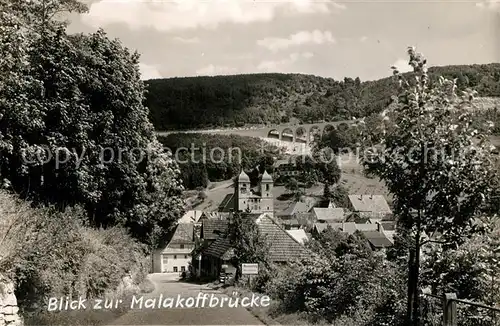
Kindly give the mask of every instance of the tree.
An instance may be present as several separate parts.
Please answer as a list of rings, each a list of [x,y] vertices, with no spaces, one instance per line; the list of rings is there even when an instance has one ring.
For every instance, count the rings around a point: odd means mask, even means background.
[[[343,185],[339,184],[337,184],[334,188],[330,190],[331,194],[330,196],[330,200],[338,207],[342,207],[346,208],[349,207],[350,203],[349,198],[349,194],[347,190]]]
[[[414,69],[413,80],[408,80],[395,69],[394,73],[402,87],[398,100],[393,106],[382,113],[383,123],[379,129],[364,129],[364,139],[370,146],[375,144],[370,140],[381,139],[382,153],[372,148],[371,157],[364,157],[364,164],[369,171],[383,180],[394,197],[394,211],[399,217],[399,223],[411,232],[413,240],[410,250],[409,273],[408,312],[409,323],[417,325],[419,318],[419,302],[418,298],[420,254],[420,248],[427,238],[437,238],[449,245],[455,245],[463,242],[465,237],[479,230],[474,220],[479,215],[491,196],[496,172],[493,168],[493,160],[486,136],[471,128],[473,117],[471,111],[474,92],[467,92],[460,96],[457,95],[455,82],[441,78],[436,83],[430,83],[424,57],[413,48],[409,48],[409,63]],[[433,155],[429,157],[430,149]]]
[[[60,209],[79,204],[86,208],[91,225],[106,227],[117,225],[126,226],[136,238],[152,244],[172,227],[182,211],[181,190],[178,166],[169,153],[164,152],[155,135],[153,127],[148,119],[148,109],[143,106],[145,89],[139,73],[139,55],[124,48],[118,40],[110,40],[102,29],[90,35],[66,35],[65,24],[48,18],[71,5],[77,5],[77,1],[63,0],[43,0],[41,1],[1,3],[0,56],[4,59],[0,67],[1,81],[0,114],[2,118],[0,125],[0,176],[9,181],[11,189],[22,197],[41,205],[54,204]],[[40,9],[47,10],[38,15]]]
[[[299,188],[299,184],[297,180],[294,178],[292,177],[288,179],[285,185],[285,189],[290,192],[293,193],[297,192]]]
[[[317,152],[313,152],[313,170],[316,176],[313,180],[319,180],[319,181],[329,185],[333,185],[339,182],[341,177],[341,171],[337,163],[336,155],[331,151],[327,149],[322,150]]]
[[[479,302],[491,306],[496,306],[500,298],[500,255],[500,231],[498,217],[485,218],[484,221],[488,227],[488,233],[474,235],[463,244],[454,249],[445,250],[436,244],[431,243],[423,247],[422,272],[421,278],[423,286],[427,287],[434,293],[445,293],[452,292],[456,293],[458,298]],[[494,317],[485,310],[465,306],[459,309],[459,325],[496,325]]]
[[[336,155],[340,155],[348,150],[354,150],[360,140],[359,137],[359,130],[355,128],[350,128],[343,130],[333,129],[326,133],[316,145],[316,149],[318,150],[327,148],[332,150]]]
[[[241,276],[241,263],[258,263],[260,268],[269,268],[268,253],[269,255],[269,245],[264,235],[260,232],[259,228],[254,219],[250,216],[248,212],[239,211],[231,214],[229,218],[229,224],[227,234],[233,249],[233,256],[231,260],[233,266],[236,266],[236,282]]]
[[[304,187],[309,186],[315,183],[319,180],[319,174],[316,168],[316,161],[309,155],[301,155],[296,158],[296,170],[299,170],[298,181],[304,184]]]
[[[332,195],[330,190],[330,186],[326,183],[324,185],[323,194],[323,198],[326,199],[330,199]]]

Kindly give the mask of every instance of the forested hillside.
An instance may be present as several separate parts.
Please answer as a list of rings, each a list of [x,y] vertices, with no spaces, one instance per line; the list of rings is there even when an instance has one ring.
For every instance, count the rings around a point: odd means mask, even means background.
[[[391,96],[396,94],[395,80],[389,77],[375,81],[361,82],[359,78],[346,78],[342,81],[310,75],[290,74],[252,74],[228,76],[172,78],[146,81],[148,91],[146,103],[150,110],[150,117],[157,130],[186,129],[241,126],[245,124],[252,124],[288,122],[293,117],[304,123],[316,120],[334,121],[369,115],[375,112],[380,112],[391,100]],[[500,64],[495,64],[434,67],[428,70],[432,78],[438,75],[449,78],[456,78],[460,89],[471,87],[477,90],[480,96],[500,97]]]
[[[273,163],[273,157],[280,157],[280,149],[258,138],[246,137],[235,135],[216,135],[189,133],[176,133],[163,137],[158,137],[158,139],[166,148],[174,153],[176,160],[179,164],[183,185],[188,189],[195,189],[199,187],[206,187],[209,181],[220,181],[227,180],[238,174],[242,169],[246,171],[252,171],[249,175],[251,180],[256,181],[258,176],[253,174],[253,169],[259,166],[262,169],[270,169]]]

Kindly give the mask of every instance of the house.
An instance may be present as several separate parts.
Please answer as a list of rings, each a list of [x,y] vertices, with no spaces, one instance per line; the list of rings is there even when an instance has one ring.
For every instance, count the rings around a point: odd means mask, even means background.
[[[383,195],[348,195],[350,205],[349,210],[356,213],[361,217],[366,217],[378,219],[386,219],[392,215],[392,211]]]
[[[178,221],[179,224],[194,223],[198,223],[200,219],[204,214],[204,212],[200,210],[190,210],[186,212],[185,213]]]
[[[210,276],[216,278],[223,271],[228,273],[228,269],[234,270],[234,265],[233,267],[230,261],[234,254],[234,250],[232,248],[230,240],[224,234],[219,237],[212,243],[202,251],[201,260],[201,274],[203,275]]]
[[[307,241],[309,240],[309,238],[306,233],[303,229],[299,229],[297,230],[286,230],[287,233],[295,239],[298,243],[303,244]]]
[[[292,204],[285,210],[276,214],[276,216],[280,218],[281,219],[290,219],[294,218],[298,214],[304,213],[308,213],[310,209],[310,208],[306,203],[302,202],[295,202]]]
[[[248,210],[252,213],[265,213],[274,214],[274,204],[273,189],[274,183],[272,178],[265,170],[259,183],[257,189],[252,189],[249,177],[243,170],[235,181],[234,192],[235,193],[226,195],[226,196],[218,207],[219,212],[244,211]]]
[[[367,239],[368,243],[373,250],[377,250],[390,247],[393,245],[393,231],[385,231],[383,225],[379,222],[372,224],[369,223],[365,224],[357,224],[353,222],[345,222],[343,223],[315,223],[312,232],[313,237],[316,237],[329,227],[335,230],[340,230],[338,231],[344,232],[350,235],[354,234],[357,231],[361,232]]]
[[[325,199],[320,199],[322,200],[318,200],[315,204],[314,207],[323,208],[335,208],[336,206],[331,200]],[[313,207],[310,209],[312,212]]]
[[[312,213],[314,217],[317,221],[327,223],[331,223],[340,222],[344,220],[344,215],[345,213],[343,208],[323,208],[315,207],[312,209]]]
[[[187,271],[191,260],[191,254],[195,246],[194,235],[194,223],[184,223],[182,224],[178,224],[170,240],[167,245],[160,249],[157,249],[153,254],[153,273],[161,273],[180,272]]]
[[[308,257],[307,251],[303,245],[279,225],[279,224],[270,214],[264,213],[258,216],[251,214],[246,217],[253,219],[258,226],[259,230],[269,244],[269,258],[272,262],[279,263],[285,263],[293,260]],[[217,277],[220,272],[228,269],[232,270],[236,267],[231,265],[230,261],[234,253],[229,239],[227,234],[221,234],[212,242],[208,246],[202,250],[201,257],[201,271],[202,275],[213,277]],[[206,229],[202,233],[209,235]],[[218,232],[212,232],[211,234],[215,234]]]
[[[335,230],[340,230],[338,231],[344,232],[348,234],[353,234],[357,231],[356,224],[352,222],[345,222],[343,223],[315,223],[313,227],[312,232],[313,237],[316,237],[329,227],[330,227]]]
[[[212,242],[216,240],[221,234],[226,234],[228,227],[228,220],[216,219],[212,219],[208,220],[203,220],[200,233],[200,238],[205,242]]]
[[[290,220],[286,220],[282,221],[282,224],[285,230],[297,230],[301,228],[301,225],[298,219],[288,219]]]
[[[389,240],[393,243],[394,243],[394,236],[396,232],[396,222],[394,221],[381,221],[379,222],[382,227],[383,232]]]
[[[285,263],[297,259],[302,259],[309,256],[305,248],[279,225],[279,224],[270,214],[263,214],[257,218],[256,223],[258,224],[260,232],[266,237],[266,241],[270,244],[269,255],[270,260],[277,263]]]
[[[300,174],[300,172],[297,168],[296,162],[293,160],[278,160],[273,164],[274,174],[274,178],[278,179],[279,177],[286,176],[296,176]]]
[[[372,250],[377,251],[383,249],[389,248],[389,247],[393,246],[393,241],[392,243],[383,232],[377,231],[361,231],[367,240]]]

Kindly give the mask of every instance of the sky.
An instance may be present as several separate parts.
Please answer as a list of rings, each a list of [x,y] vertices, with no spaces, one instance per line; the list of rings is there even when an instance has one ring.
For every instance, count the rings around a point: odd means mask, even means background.
[[[354,0],[337,1],[313,0],[90,0],[88,13],[71,17],[70,32],[92,32],[101,27],[113,38],[119,38],[125,46],[141,53],[140,68],[143,79],[208,75],[225,75],[268,72],[309,74],[338,79],[358,77],[362,80],[374,80],[391,75],[391,66],[395,65],[402,71],[409,70],[406,48],[412,45],[425,55],[430,66],[500,62],[500,0],[441,1],[377,0],[362,1]]]

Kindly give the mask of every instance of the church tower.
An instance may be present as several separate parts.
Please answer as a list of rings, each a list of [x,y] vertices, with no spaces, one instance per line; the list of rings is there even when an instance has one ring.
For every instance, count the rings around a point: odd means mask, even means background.
[[[265,170],[260,181],[259,190],[261,197],[260,203],[261,211],[273,215],[274,210],[273,187],[273,180],[271,176]]]
[[[249,200],[251,196],[251,188],[250,179],[248,175],[242,170],[236,181],[235,187],[234,192],[235,190],[234,197],[234,211],[240,211],[238,210],[244,211],[250,208],[250,204]]]

